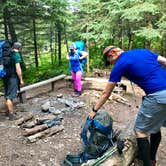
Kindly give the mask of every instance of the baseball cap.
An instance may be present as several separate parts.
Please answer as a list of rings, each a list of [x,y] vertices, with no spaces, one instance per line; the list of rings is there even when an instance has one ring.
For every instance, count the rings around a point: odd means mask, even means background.
[[[76,45],[73,43],[72,43],[69,48],[71,50],[76,49]]]
[[[17,49],[21,49],[22,48],[22,44],[19,42],[15,42],[13,46],[13,48]]]
[[[105,66],[109,66],[111,64],[107,61],[107,57],[109,54],[109,52],[118,47],[112,46],[108,46],[104,48],[103,53],[103,58]]]

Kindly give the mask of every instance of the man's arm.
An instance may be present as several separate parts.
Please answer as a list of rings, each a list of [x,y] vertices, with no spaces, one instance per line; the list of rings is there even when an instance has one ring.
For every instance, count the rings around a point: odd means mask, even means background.
[[[104,90],[101,95],[99,99],[96,103],[94,107],[93,106],[93,110],[90,114],[90,118],[93,118],[96,114],[96,113],[107,100],[111,94],[114,88],[117,83],[115,82],[108,82],[105,89]]]
[[[165,67],[166,67],[166,58],[159,55],[157,59],[158,62]]]
[[[23,86],[24,84],[24,82],[22,76],[22,72],[20,64],[21,63],[17,63],[15,64],[16,68],[16,72],[18,77],[20,81],[20,85]]]

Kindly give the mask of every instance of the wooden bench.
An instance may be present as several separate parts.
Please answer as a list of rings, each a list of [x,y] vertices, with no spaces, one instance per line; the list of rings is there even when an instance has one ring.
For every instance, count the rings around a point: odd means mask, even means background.
[[[54,83],[59,80],[62,79],[63,79],[67,76],[63,74],[58,76],[57,76],[53,78],[51,78],[47,80],[42,81],[31,85],[26,86],[21,88],[19,94],[19,99],[21,103],[24,103],[26,100],[26,91],[32,90],[32,89],[40,87],[48,84],[51,83],[51,89],[53,92],[54,88]]]

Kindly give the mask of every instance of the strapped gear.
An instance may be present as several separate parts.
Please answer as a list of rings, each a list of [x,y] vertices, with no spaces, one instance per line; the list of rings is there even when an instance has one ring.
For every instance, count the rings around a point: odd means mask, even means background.
[[[84,151],[81,153],[77,155],[67,155],[66,159],[64,161],[64,165],[67,166],[76,164],[80,164],[85,162],[90,159],[95,159],[103,155],[106,151],[110,147],[114,145],[112,139],[112,132],[113,134],[112,125],[113,121],[110,115],[106,112],[97,112],[95,117],[94,118],[94,119],[87,118],[81,133],[81,137],[83,141],[84,145]],[[88,133],[89,131],[89,135]]]
[[[8,76],[13,72],[13,68],[11,66],[12,52],[13,54],[12,46],[11,42],[10,42],[6,40],[1,40],[0,43],[0,77],[3,78]]]

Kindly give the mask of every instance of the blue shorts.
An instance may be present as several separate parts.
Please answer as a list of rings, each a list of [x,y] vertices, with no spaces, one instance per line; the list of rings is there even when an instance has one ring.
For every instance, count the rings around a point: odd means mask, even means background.
[[[134,126],[135,131],[141,132],[145,132],[150,134],[152,133],[156,133],[160,130],[161,126],[166,127],[166,90],[162,90],[148,95],[143,97],[141,106],[137,115],[135,123],[135,128]]]
[[[16,77],[12,77],[8,78],[5,78],[4,81],[4,88],[5,94],[4,95],[6,99],[11,99],[11,100],[17,97],[17,93],[19,89],[18,78]]]

